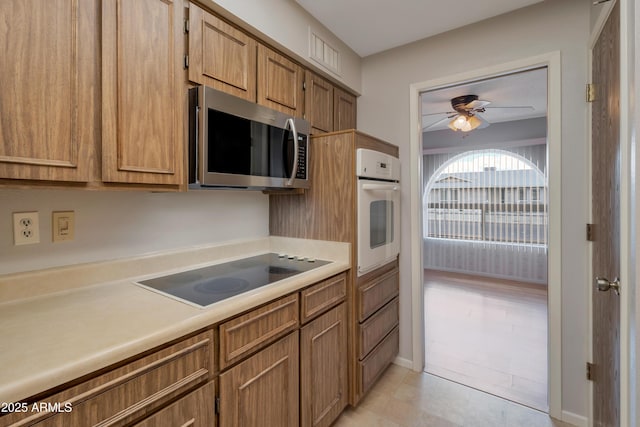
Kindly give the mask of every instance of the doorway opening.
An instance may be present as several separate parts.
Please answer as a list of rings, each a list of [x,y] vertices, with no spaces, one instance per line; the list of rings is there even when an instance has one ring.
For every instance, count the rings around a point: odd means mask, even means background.
[[[547,67],[538,67],[426,91],[419,93],[422,112],[422,214],[425,371],[545,412],[549,411],[548,291],[549,195],[547,129]]]

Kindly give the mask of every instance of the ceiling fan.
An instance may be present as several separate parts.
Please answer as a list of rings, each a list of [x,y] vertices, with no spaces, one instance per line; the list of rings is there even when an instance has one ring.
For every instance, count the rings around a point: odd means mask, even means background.
[[[468,132],[475,129],[482,129],[487,127],[491,124],[478,113],[483,113],[489,108],[527,109],[532,110],[532,106],[494,107],[488,107],[491,101],[479,100],[478,95],[464,95],[451,98],[451,105],[454,111],[450,111],[426,114],[422,117],[445,114],[446,117],[426,127],[425,130],[439,125],[449,120],[448,127],[453,130],[456,131]]]

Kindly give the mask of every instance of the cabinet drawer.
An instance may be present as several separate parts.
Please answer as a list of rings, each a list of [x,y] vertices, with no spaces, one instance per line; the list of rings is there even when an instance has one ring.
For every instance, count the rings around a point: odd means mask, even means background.
[[[219,331],[220,347],[220,369],[223,369],[265,346],[298,327],[299,320],[298,298],[296,293],[283,298],[224,323],[220,325]]]
[[[344,300],[346,296],[346,272],[339,275],[318,283],[304,290],[300,293],[301,303],[301,321],[304,323],[329,309]]]
[[[399,293],[399,270],[396,267],[380,276],[359,286],[357,291],[358,299],[358,318],[361,323],[363,321],[393,298]]]
[[[215,427],[215,384],[211,382],[177,401],[141,422],[135,425],[135,427],[160,427],[171,426],[194,427]]]
[[[373,315],[365,322],[359,326],[360,330],[360,349],[359,360],[363,360],[366,356],[380,341],[384,337],[399,323],[399,302],[397,297]]]
[[[399,349],[399,329],[396,327],[369,355],[365,360],[358,362],[359,366],[359,384],[361,388],[361,393],[364,394],[374,383],[387,367],[394,359],[398,353]]]
[[[213,331],[210,330],[98,376],[42,400],[43,404],[71,403],[70,412],[53,414],[49,413],[29,413],[20,420],[12,414],[0,418],[0,426],[16,426],[31,425],[37,421],[39,426],[123,426],[142,418],[147,414],[161,407],[175,397],[208,381],[213,371]]]

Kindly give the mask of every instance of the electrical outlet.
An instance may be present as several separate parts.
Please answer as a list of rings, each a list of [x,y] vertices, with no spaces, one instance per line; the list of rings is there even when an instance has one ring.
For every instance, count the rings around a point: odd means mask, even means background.
[[[53,242],[65,241],[74,240],[75,216],[74,211],[54,211],[52,214],[52,238]]]
[[[13,215],[14,241],[14,245],[22,245],[40,243],[39,234],[39,216],[38,212],[14,212]]]

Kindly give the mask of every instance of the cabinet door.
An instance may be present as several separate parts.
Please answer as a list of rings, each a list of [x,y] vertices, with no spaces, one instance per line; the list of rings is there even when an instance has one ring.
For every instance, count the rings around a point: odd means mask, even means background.
[[[182,27],[183,15],[182,0],[138,0],[134,1],[104,0],[102,4],[103,44],[103,93],[102,148],[103,162],[102,179],[106,182],[161,184],[181,184],[183,180],[182,169],[184,143],[183,114],[186,97],[182,68],[183,36]]]
[[[300,346],[301,404],[301,427],[330,426],[343,410],[347,403],[348,387],[347,364],[347,319],[346,304],[343,303],[310,323],[301,329]]]
[[[306,71],[305,78],[305,118],[310,122],[311,128],[311,132],[314,134],[324,133],[333,131],[333,118],[334,89],[332,84],[309,71]]]
[[[214,409],[215,401],[215,383],[211,382],[206,385],[187,395],[171,405],[134,426],[136,427],[163,427],[167,426],[200,427],[215,427],[215,413]]]
[[[334,130],[336,131],[350,129],[356,129],[357,104],[355,96],[335,87],[334,94]]]
[[[193,82],[206,85],[211,87],[254,102],[256,101],[256,41],[244,33],[191,3],[189,10],[189,79]]]
[[[95,108],[98,101],[98,36],[95,32],[97,21],[95,0],[1,0],[0,5],[0,44],[2,51],[0,62],[0,178],[88,182],[91,163],[95,156],[94,148],[99,110]]]
[[[302,117],[304,106],[304,93],[303,89],[304,75],[304,69],[295,63],[286,58],[263,45],[258,44],[258,77],[257,102],[261,104],[293,116]]]
[[[299,404],[298,367],[298,332],[296,331],[224,373],[220,375],[220,404],[219,425],[227,427],[260,427],[267,426],[290,427],[298,426]]]

